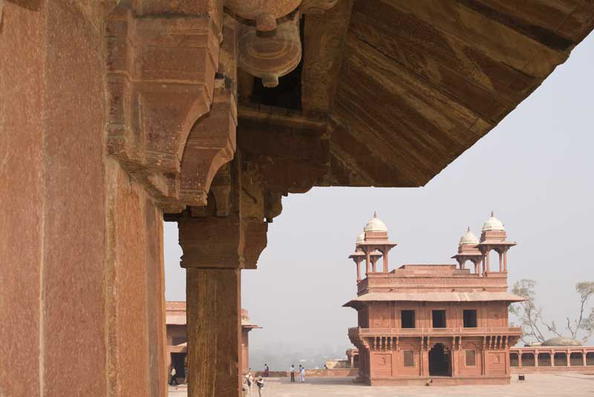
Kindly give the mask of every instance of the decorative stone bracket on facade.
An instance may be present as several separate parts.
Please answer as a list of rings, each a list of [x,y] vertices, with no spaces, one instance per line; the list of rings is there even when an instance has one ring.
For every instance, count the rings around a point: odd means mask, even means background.
[[[232,77],[219,74],[215,77],[221,59],[227,60],[235,56],[234,32],[227,36],[227,47],[221,46],[222,9],[217,12],[213,1],[208,12],[173,16],[168,13],[176,10],[160,9],[155,2],[143,2],[135,9],[119,6],[111,12],[106,25],[107,61],[107,78],[109,109],[107,128],[108,153],[116,157],[125,169],[146,185],[153,197],[165,208],[172,210],[182,210],[185,200],[191,203],[204,205],[206,193],[218,166],[231,159],[234,151],[235,117],[234,83],[230,83]],[[186,161],[186,171],[181,163],[189,136],[191,144],[188,154],[210,162],[209,166],[199,170],[192,161]],[[232,51],[231,56],[220,55],[225,51]],[[196,149],[198,139],[201,143],[200,149]]]
[[[186,2],[171,4],[158,0],[133,3],[123,2],[111,11],[106,23],[107,81],[109,109],[107,125],[107,152],[116,158],[127,171],[144,184],[162,208],[169,213],[181,212],[188,206],[205,206],[212,181],[220,167],[232,160],[236,149],[237,107],[237,68],[241,67],[253,75],[262,78],[265,85],[274,86],[279,77],[293,70],[301,61],[301,45],[299,35],[299,13],[318,13],[333,6],[337,1],[306,1],[292,0],[295,4],[282,8],[277,1],[225,2],[227,12],[233,16],[223,14],[222,2],[213,0],[203,10]],[[269,23],[269,15],[274,15],[274,28],[265,35],[256,34],[256,29],[249,19],[257,8]],[[290,188],[275,191],[285,195]],[[304,183],[312,187],[314,181]],[[269,219],[275,215],[265,214]]]

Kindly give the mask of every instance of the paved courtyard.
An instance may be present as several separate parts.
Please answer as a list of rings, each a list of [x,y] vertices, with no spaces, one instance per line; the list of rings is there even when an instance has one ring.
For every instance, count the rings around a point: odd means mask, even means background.
[[[396,387],[378,386],[374,387],[355,385],[350,378],[308,378],[304,384],[289,384],[286,379],[276,378],[267,379],[263,394],[266,397],[316,397],[337,396],[346,397],[350,396],[365,397],[440,397],[444,396],[503,397],[594,397],[594,375],[584,375],[572,373],[564,374],[528,374],[525,382],[518,382],[516,374],[510,385],[500,386],[402,386]],[[186,397],[185,386],[178,389],[171,387],[169,397]],[[258,392],[254,389],[249,397],[258,397]]]

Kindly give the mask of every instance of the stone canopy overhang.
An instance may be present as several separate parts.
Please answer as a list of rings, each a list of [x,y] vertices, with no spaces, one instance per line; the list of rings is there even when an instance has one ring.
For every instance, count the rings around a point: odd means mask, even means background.
[[[345,0],[320,15],[307,15],[303,22],[304,57],[300,71],[300,107],[292,117],[284,108],[281,113],[286,117],[324,124],[319,133],[325,147],[312,157],[289,150],[283,164],[287,169],[275,171],[286,176],[294,170],[308,168],[288,164],[300,155],[316,169],[304,174],[316,186],[353,186],[416,187],[424,185],[495,126],[536,88],[592,29],[594,21],[589,17],[594,10],[591,3],[576,0],[568,2],[552,1],[545,4],[470,0],[459,1]],[[266,126],[275,129],[274,138],[283,146],[283,137],[295,131],[267,116],[276,111],[260,107],[258,125],[246,125],[247,120],[254,121],[254,107],[239,107],[238,139],[241,149],[244,133],[254,140],[252,129]],[[240,99],[249,97],[239,84]]]
[[[488,302],[503,301],[512,303],[524,301],[526,298],[507,292],[495,292],[482,291],[478,292],[386,292],[375,292],[364,294],[344,304],[343,307],[351,307],[357,309],[370,302]]]

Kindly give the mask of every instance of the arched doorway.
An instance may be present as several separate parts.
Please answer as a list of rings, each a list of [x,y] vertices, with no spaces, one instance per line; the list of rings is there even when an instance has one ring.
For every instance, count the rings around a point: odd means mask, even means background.
[[[429,376],[451,376],[451,356],[449,350],[441,343],[436,343],[429,352]]]

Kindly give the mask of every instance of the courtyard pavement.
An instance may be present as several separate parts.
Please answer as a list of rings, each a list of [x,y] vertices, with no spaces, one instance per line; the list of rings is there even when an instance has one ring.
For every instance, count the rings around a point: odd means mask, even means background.
[[[350,396],[365,397],[440,397],[444,396],[477,397],[594,397],[594,375],[585,375],[573,373],[560,373],[558,374],[526,374],[526,381],[521,382],[517,380],[517,375],[513,375],[511,385],[495,386],[377,386],[372,387],[353,384],[351,378],[307,378],[305,383],[290,384],[286,378],[267,378],[262,397],[318,397],[335,396],[346,397]],[[178,388],[170,387],[169,397],[186,397],[187,393],[184,385]],[[258,397],[258,392],[254,389],[248,397]]]

